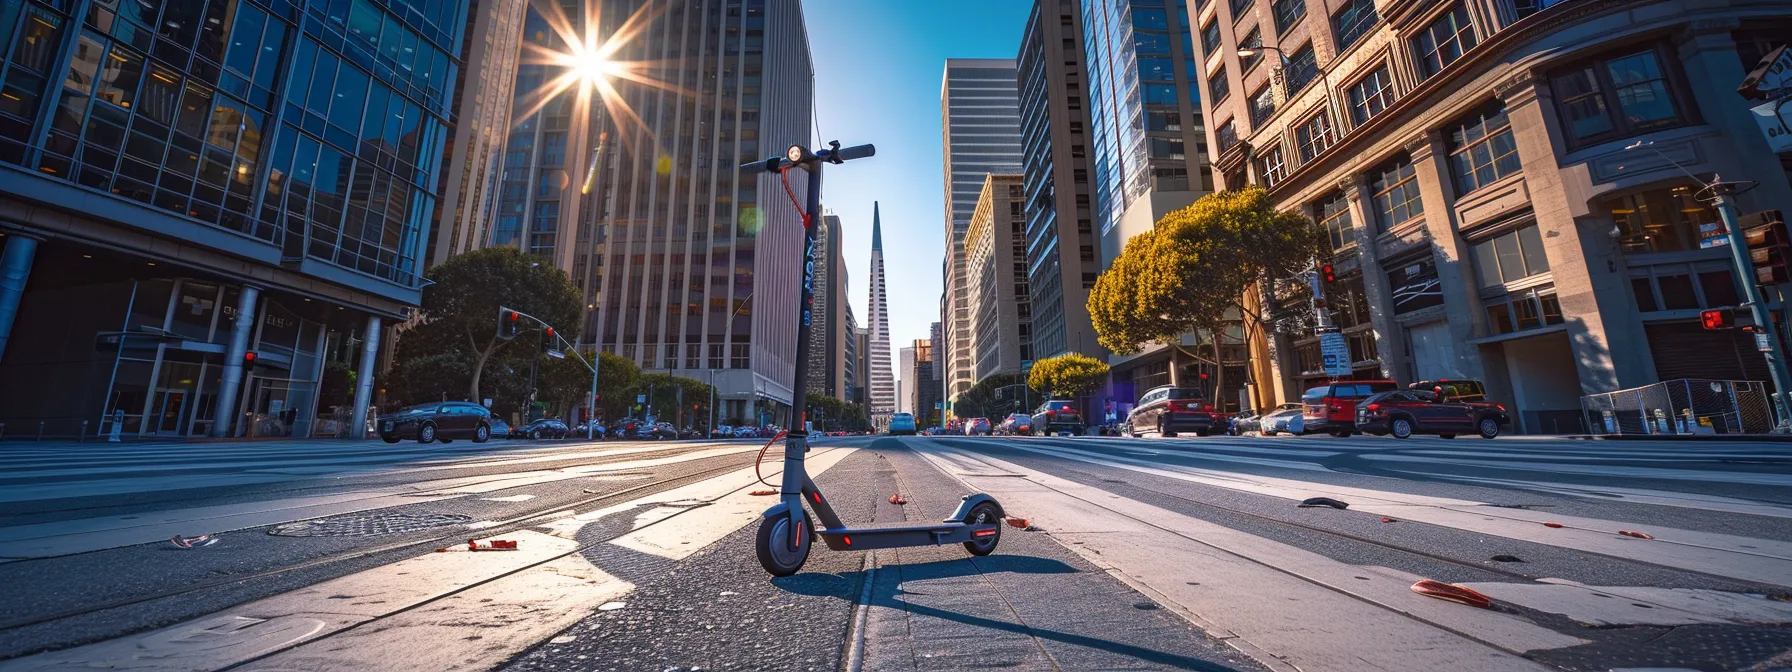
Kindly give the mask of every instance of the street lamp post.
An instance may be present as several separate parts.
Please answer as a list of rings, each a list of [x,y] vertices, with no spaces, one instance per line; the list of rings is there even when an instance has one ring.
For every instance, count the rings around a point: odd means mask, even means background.
[[[1273,68],[1272,77],[1275,81],[1279,90],[1282,94],[1280,102],[1285,102],[1289,93],[1286,89],[1286,70],[1289,62],[1285,54],[1279,47],[1261,45],[1254,47],[1239,48],[1236,52],[1239,57],[1246,58],[1257,55],[1264,51],[1274,51],[1278,57],[1278,66]]]

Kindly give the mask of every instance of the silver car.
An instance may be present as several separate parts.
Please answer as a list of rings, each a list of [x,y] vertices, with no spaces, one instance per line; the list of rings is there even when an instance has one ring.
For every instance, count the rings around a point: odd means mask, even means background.
[[[1300,435],[1304,433],[1304,422],[1301,404],[1282,404],[1277,410],[1264,417],[1261,421],[1261,434],[1265,436],[1272,436],[1281,433]]]

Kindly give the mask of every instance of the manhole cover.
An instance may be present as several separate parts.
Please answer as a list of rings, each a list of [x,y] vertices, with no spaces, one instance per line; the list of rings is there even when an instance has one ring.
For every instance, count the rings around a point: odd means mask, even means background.
[[[367,514],[352,514],[290,523],[274,527],[268,533],[277,536],[306,537],[347,537],[370,536],[413,532],[435,528],[468,524],[474,519],[470,516],[457,514],[404,514],[392,513],[384,514],[371,513]]]

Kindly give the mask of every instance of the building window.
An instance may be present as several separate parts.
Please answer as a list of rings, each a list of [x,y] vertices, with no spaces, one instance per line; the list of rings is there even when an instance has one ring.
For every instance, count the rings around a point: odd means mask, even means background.
[[[1302,89],[1316,78],[1318,71],[1316,61],[1316,54],[1311,42],[1294,52],[1287,66],[1286,76],[1290,95]]]
[[[1547,286],[1484,300],[1490,331],[1494,334],[1505,334],[1547,326],[1562,324],[1564,320],[1554,287]]]
[[[1546,8],[1559,4],[1565,0],[1513,0],[1513,4],[1516,16],[1521,20]]]
[[[1610,212],[1619,234],[1618,242],[1626,253],[1666,252],[1709,248],[1727,245],[1727,235],[1712,208],[1695,197],[1695,189],[1689,185],[1650,190],[1621,197],[1610,202]]]
[[[1414,169],[1408,157],[1401,156],[1373,170],[1370,187],[1374,195],[1372,200],[1377,224],[1384,232],[1424,213]]]
[[[1447,128],[1451,163],[1458,195],[1465,195],[1490,183],[1520,170],[1519,156],[1503,103],[1494,102]]]
[[[1210,56],[1218,52],[1221,46],[1221,33],[1220,28],[1216,19],[1202,28],[1201,35],[1201,42],[1204,54]]]
[[[1351,217],[1348,198],[1341,192],[1318,205],[1321,218],[1321,225],[1327,232],[1332,251],[1341,250],[1356,243],[1354,222]]]
[[[1472,248],[1480,287],[1496,287],[1549,271],[1549,266],[1542,244],[1538,228],[1533,224],[1516,230],[1507,232],[1492,238],[1473,243]]]
[[[1416,55],[1421,76],[1428,77],[1436,74],[1478,44],[1475,31],[1465,6],[1458,5],[1425,28],[1421,34],[1412,40],[1413,50]]]
[[[1234,147],[1238,145],[1239,141],[1235,126],[1234,119],[1229,119],[1218,127],[1215,133],[1215,139],[1218,151],[1222,154]]]
[[[1253,129],[1259,129],[1275,112],[1275,104],[1272,86],[1266,85],[1252,95],[1250,103],[1250,113]]]
[[[1444,304],[1434,258],[1427,253],[1408,262],[1383,262],[1383,267],[1387,268],[1388,284],[1395,314],[1403,314]]]
[[[1277,36],[1285,35],[1290,28],[1301,20],[1306,15],[1306,0],[1274,0],[1272,10]]]
[[[1345,51],[1379,22],[1379,16],[1375,9],[1375,0],[1351,0],[1333,16],[1331,22],[1339,53]]]
[[[1281,181],[1286,175],[1287,169],[1281,147],[1278,142],[1267,147],[1257,158],[1257,166],[1259,175],[1265,186],[1273,186]]]
[[[1257,50],[1250,56],[1240,56],[1241,69],[1247,73],[1262,61],[1263,55],[1262,47],[1263,43],[1259,28],[1253,28],[1238,44],[1238,49],[1252,49]]]
[[[1150,158],[1182,160],[1186,158],[1184,142],[1180,140],[1152,137],[1148,139],[1148,154]],[[1019,202],[1011,205],[1019,206]]]
[[[1349,87],[1347,94],[1352,124],[1359,126],[1383,111],[1392,104],[1394,95],[1393,83],[1387,67],[1383,65],[1368,74]]]
[[[1566,131],[1574,144],[1581,145],[1622,138],[1677,125],[1684,121],[1673,99],[1672,91],[1656,50],[1651,48],[1608,58],[1601,58],[1560,71],[1552,77],[1552,87]]]
[[[1225,99],[1229,93],[1229,83],[1224,68],[1222,67],[1207,79],[1209,94],[1209,99],[1212,103],[1216,104]]]
[[[1302,164],[1313,159],[1336,142],[1336,137],[1328,116],[1323,110],[1296,128],[1296,140],[1299,157]]]
[[[1231,0],[1230,7],[1232,15],[1235,21],[1246,14],[1255,0]]]

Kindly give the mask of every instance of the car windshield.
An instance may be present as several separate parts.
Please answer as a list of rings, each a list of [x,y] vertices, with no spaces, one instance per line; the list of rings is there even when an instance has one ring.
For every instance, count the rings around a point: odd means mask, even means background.
[[[1045,410],[1056,411],[1075,411],[1073,401],[1063,400],[1057,401],[1049,401],[1044,405]]]
[[[1191,388],[1172,388],[1168,390],[1168,399],[1175,400],[1201,399],[1205,397],[1199,389]]]

